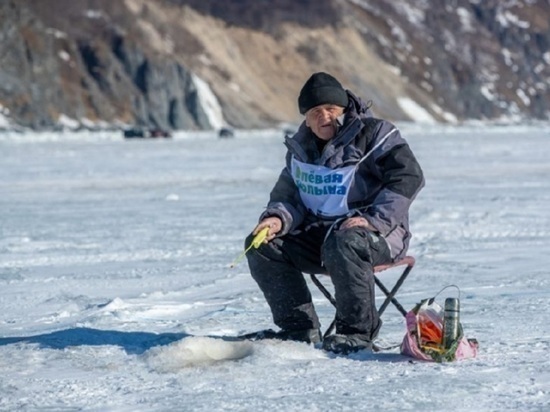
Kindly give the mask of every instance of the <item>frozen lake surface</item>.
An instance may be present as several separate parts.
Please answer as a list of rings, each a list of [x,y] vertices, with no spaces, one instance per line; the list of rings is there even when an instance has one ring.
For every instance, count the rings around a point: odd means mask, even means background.
[[[255,224],[283,164],[284,148],[280,132],[241,132],[233,139],[217,139],[214,134],[177,134],[174,139],[124,141],[118,133],[0,135],[0,411],[51,411],[357,411],[361,410],[550,411],[550,131],[544,126],[503,126],[427,127],[404,125],[402,131],[422,165],[428,182],[411,209],[412,242],[410,251],[418,263],[397,297],[407,309],[452,283],[461,287],[462,320],[466,335],[481,342],[477,359],[445,364],[410,362],[397,351],[337,357],[302,343],[286,342],[231,343],[206,336],[232,335],[272,327],[270,312],[244,261],[232,270],[228,266],[241,251],[244,238]],[[404,319],[394,308],[387,309],[380,337],[385,343],[400,343],[405,332]],[[324,327],[333,319],[333,308],[316,289],[311,289]],[[386,279],[396,278],[398,273],[386,272]]]

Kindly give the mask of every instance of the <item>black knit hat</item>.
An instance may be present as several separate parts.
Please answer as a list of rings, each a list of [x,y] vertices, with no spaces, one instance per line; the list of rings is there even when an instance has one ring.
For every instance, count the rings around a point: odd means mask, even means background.
[[[342,107],[346,107],[348,103],[348,95],[338,80],[329,74],[322,72],[315,73],[309,78],[301,89],[298,101],[299,110],[302,115],[312,108],[322,104],[334,104]]]

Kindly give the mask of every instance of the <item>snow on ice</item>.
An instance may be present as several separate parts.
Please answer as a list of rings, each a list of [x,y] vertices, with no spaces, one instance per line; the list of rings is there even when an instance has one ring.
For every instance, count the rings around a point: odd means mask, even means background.
[[[229,265],[242,250],[244,238],[255,224],[284,161],[281,131],[237,133],[236,139],[217,139],[214,133],[178,133],[173,139],[128,141],[113,133],[41,134],[0,134],[0,205],[0,411],[52,411],[257,411],[261,410],[356,411],[367,410],[550,411],[550,280],[548,262],[550,238],[550,146],[548,126],[489,126],[478,124],[469,126],[401,125],[426,173],[427,184],[410,211],[414,235],[410,251],[418,262],[398,298],[407,309],[451,283],[461,287],[461,314],[466,336],[479,339],[481,352],[476,359],[446,364],[411,362],[396,350],[339,357],[305,344],[289,342],[232,342],[221,338],[272,326],[270,313],[244,262],[230,270]],[[403,317],[391,307],[383,316],[382,343],[399,343],[406,332]],[[316,306],[325,328],[333,317],[333,308],[317,290],[312,289]],[[391,281],[397,274],[383,274]]]

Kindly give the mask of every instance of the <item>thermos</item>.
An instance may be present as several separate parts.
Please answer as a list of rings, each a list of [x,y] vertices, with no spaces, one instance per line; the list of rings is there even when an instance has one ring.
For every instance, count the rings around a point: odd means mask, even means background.
[[[447,298],[445,301],[444,315],[443,330],[443,345],[445,349],[449,349],[453,343],[453,342],[457,340],[459,336],[459,319],[460,303],[458,298]]]

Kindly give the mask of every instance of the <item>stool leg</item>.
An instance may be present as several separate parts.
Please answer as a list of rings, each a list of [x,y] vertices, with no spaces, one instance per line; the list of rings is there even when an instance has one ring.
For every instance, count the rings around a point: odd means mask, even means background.
[[[375,274],[374,279],[375,283],[386,296],[386,298],[378,310],[379,317],[385,310],[390,302],[400,311],[403,316],[406,316],[407,312],[395,297],[395,295],[404,282],[414,266],[414,263],[410,264],[409,263],[390,292]],[[311,278],[313,282],[327,299],[329,300],[334,307],[336,307],[336,301],[328,290],[324,286],[314,274],[310,274]],[[324,338],[330,335],[334,331],[336,322],[336,318],[335,318],[323,335]]]
[[[324,286],[314,274],[310,274],[310,276],[313,282],[334,307],[336,307],[336,302],[334,298],[333,298],[331,294]],[[331,334],[334,331],[336,323],[336,317],[335,317],[323,335],[323,338],[325,338]]]
[[[390,302],[401,312],[403,316],[406,316],[406,311],[398,301],[394,297],[397,292],[401,286],[412,269],[414,265],[408,265],[390,292],[375,275],[375,281],[378,287],[383,291],[386,296],[385,300],[381,306],[378,311],[379,315],[383,313]]]

